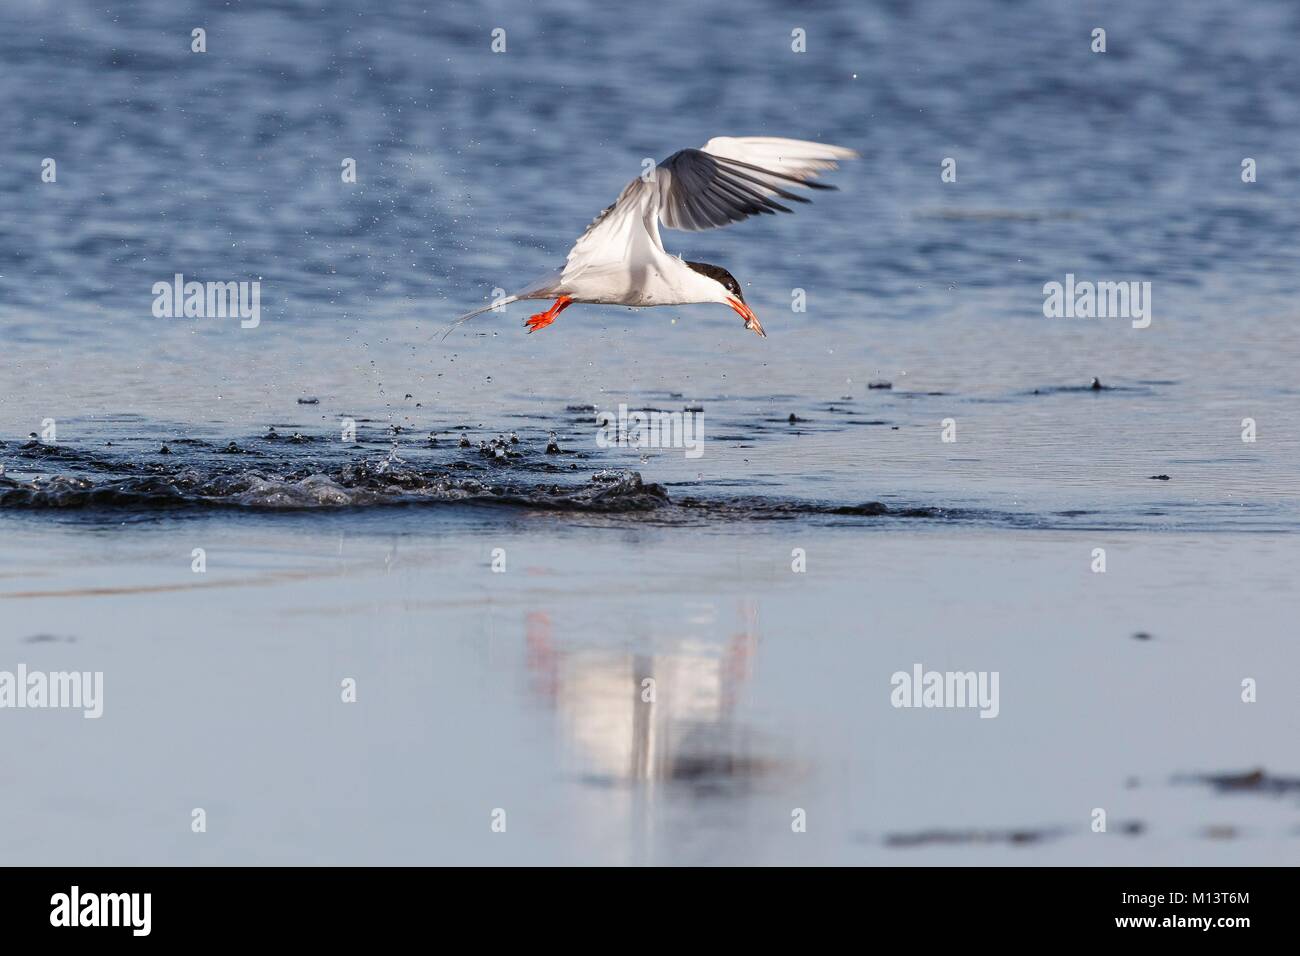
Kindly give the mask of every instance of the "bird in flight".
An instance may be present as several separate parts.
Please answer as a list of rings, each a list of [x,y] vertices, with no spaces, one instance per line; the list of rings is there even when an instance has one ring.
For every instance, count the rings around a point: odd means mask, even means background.
[[[665,251],[659,234],[660,221],[666,228],[695,231],[725,226],[754,215],[793,211],[781,201],[806,203],[811,201],[792,188],[835,189],[814,181],[823,171],[837,169],[837,161],[858,157],[852,149],[820,143],[772,137],[715,137],[698,149],[681,149],[628,184],[614,203],[599,214],[569,251],[565,265],[519,291],[457,319],[451,328],[474,316],[515,301],[534,299],[555,299],[548,310],[532,315],[525,323],[530,333],[549,325],[572,303],[607,304],[641,307],[710,303],[726,304],[742,318],[747,329],[765,337],[762,325],[745,301],[739,284],[725,268],[705,263],[689,261]]]

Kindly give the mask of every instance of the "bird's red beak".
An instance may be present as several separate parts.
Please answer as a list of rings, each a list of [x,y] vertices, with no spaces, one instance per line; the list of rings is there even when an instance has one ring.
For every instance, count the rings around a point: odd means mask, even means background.
[[[745,327],[753,331],[761,337],[765,337],[765,332],[754,312],[742,301],[732,296],[727,296],[727,304],[745,320]]]

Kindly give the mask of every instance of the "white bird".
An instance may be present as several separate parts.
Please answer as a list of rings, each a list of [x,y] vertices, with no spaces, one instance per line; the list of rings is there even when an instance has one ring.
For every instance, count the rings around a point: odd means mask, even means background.
[[[746,303],[739,284],[727,270],[710,264],[687,261],[666,251],[660,238],[659,223],[669,228],[696,231],[724,226],[758,214],[793,211],[776,199],[807,203],[810,199],[790,191],[791,186],[830,190],[836,187],[812,181],[823,171],[837,169],[837,161],[858,157],[852,149],[820,143],[772,137],[715,137],[700,148],[680,150],[628,184],[615,202],[598,215],[569,251],[565,265],[522,290],[457,319],[455,324],[517,300],[556,299],[550,308],[525,320],[530,333],[547,326],[571,303],[610,304],[639,307],[709,303],[727,304],[744,319],[745,328],[766,336],[758,318]]]

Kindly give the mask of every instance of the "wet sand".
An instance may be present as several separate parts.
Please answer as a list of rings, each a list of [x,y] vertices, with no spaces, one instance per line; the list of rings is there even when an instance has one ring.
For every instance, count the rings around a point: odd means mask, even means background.
[[[1117,535],[1107,575],[1087,571],[1095,535],[932,528],[908,534],[821,527],[713,527],[684,541],[674,528],[585,529],[555,515],[429,514],[375,511],[361,516],[284,514],[269,519],[152,521],[121,530],[9,521],[0,580],[6,656],[34,667],[104,670],[104,717],[85,722],[77,712],[6,712],[7,733],[24,741],[24,761],[0,771],[0,799],[27,822],[0,838],[5,859],[25,863],[964,863],[1296,863],[1300,809],[1290,792],[1186,783],[1180,776],[1284,762],[1300,706],[1277,680],[1298,663],[1285,619],[1298,560],[1286,541],[1271,535]],[[890,673],[913,665],[1001,672],[1001,713],[990,721],[969,710],[903,711],[890,706]],[[1204,587],[1204,550],[1217,554],[1223,588],[1251,593],[1255,615],[1278,624],[1241,634],[1237,612]],[[190,550],[206,547],[210,587],[153,592],[145,582],[191,583]],[[1259,702],[1241,703],[1242,677],[1259,679]],[[207,809],[209,832],[189,833],[192,808]],[[808,572],[790,571],[791,547],[807,550]],[[1090,831],[1094,807],[1108,810],[1108,833]],[[490,832],[493,809],[507,810],[507,833]],[[356,679],[356,703],[341,701],[340,682]],[[793,810],[807,812],[807,833],[791,833]],[[73,642],[24,642],[32,634],[69,635]],[[646,677],[659,687],[653,705],[640,700]],[[506,572],[490,570],[496,547],[506,550]],[[1137,626],[1160,635],[1160,641],[1131,641]],[[83,544],[88,533],[105,544],[97,556]]]

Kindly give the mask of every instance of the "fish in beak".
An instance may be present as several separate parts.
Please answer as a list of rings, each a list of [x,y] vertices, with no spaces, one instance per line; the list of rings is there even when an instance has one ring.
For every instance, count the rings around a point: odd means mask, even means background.
[[[745,327],[762,337],[766,337],[765,332],[754,312],[741,300],[733,296],[727,295],[727,304],[744,319]]]

